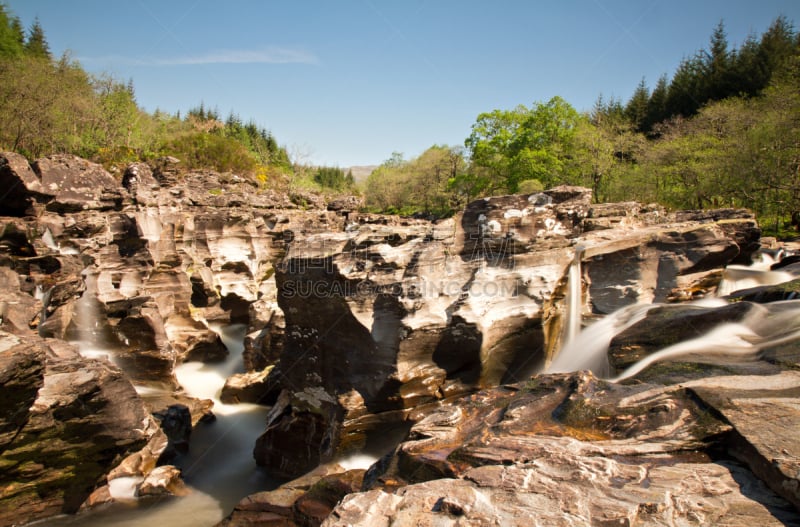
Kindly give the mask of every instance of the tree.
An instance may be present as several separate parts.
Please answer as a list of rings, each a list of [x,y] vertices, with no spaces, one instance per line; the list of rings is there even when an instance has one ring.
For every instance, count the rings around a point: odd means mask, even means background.
[[[625,107],[625,115],[635,127],[638,131],[645,131],[648,113],[648,106],[650,99],[650,93],[644,77],[643,77]]]
[[[571,153],[572,141],[582,116],[562,98],[556,96],[545,103],[536,103],[529,109],[522,105],[510,111],[497,110],[479,115],[465,144],[469,150],[472,164],[471,171],[476,181],[480,181],[486,192],[500,191],[517,192],[520,182],[535,178],[547,186],[569,181],[572,175],[565,173],[566,161]]]
[[[666,104],[668,92],[668,81],[666,75],[662,75],[658,80],[647,102],[646,113],[643,124],[640,128],[640,131],[647,133],[651,132],[656,124],[661,122],[667,118]]]
[[[29,34],[24,46],[24,50],[27,55],[32,57],[50,60],[52,57],[42,28],[37,17],[34,21],[29,31]]]
[[[466,163],[461,148],[439,145],[434,145],[414,159],[405,162],[397,152],[369,175],[366,182],[365,195],[367,206],[376,210],[407,215],[418,213],[436,217],[443,217],[452,214],[455,206],[463,204],[457,189],[458,182],[464,174]]]
[[[18,18],[10,14],[4,4],[0,2],[0,59],[20,56],[23,52],[24,36],[21,23]]]
[[[700,104],[710,100],[714,101],[723,99],[736,93],[735,84],[732,75],[734,71],[732,67],[734,55],[729,51],[726,33],[724,27],[724,23],[720,21],[710,37],[709,51],[703,52],[703,61],[704,73],[702,81],[702,90],[697,97]]]
[[[478,115],[470,135],[465,141],[465,145],[469,152],[471,163],[471,181],[464,187],[470,187],[479,192],[486,192],[491,193],[508,187],[508,181],[521,179],[514,175],[513,157],[514,143],[529,112],[525,106],[521,105],[512,110],[495,110]]]

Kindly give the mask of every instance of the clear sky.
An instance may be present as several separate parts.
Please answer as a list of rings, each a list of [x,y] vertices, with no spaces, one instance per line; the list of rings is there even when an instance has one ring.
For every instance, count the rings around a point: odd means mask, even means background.
[[[589,110],[599,94],[627,99],[643,76],[651,87],[662,73],[672,74],[682,58],[705,46],[716,24],[723,18],[731,45],[740,44],[749,33],[761,34],[780,13],[800,25],[800,0],[529,0],[525,1],[419,0],[308,0],[3,0],[28,28],[37,15],[55,56],[67,50],[90,72],[107,72],[124,81],[133,80],[139,104],[148,110],[184,111],[202,102],[226,116],[232,110],[268,129],[299,161],[342,166],[377,164],[389,158],[394,150],[413,158],[433,144],[462,145],[479,113],[543,101],[559,94],[579,110]]]

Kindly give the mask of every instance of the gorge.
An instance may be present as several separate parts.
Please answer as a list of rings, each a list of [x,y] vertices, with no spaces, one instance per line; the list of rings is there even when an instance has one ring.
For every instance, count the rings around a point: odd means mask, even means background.
[[[182,170],[174,158],[130,165],[120,178],[77,156],[54,155],[33,161],[7,152],[0,155],[0,315],[0,467],[0,525],[22,525],[42,519],[45,525],[282,525],[540,524],[555,525],[789,525],[800,522],[800,453],[795,440],[800,424],[800,266],[791,246],[758,270],[749,265],[776,241],[763,239],[753,214],[743,208],[670,212],[657,205],[593,202],[589,189],[563,186],[532,194],[499,196],[474,201],[452,218],[435,221],[365,213],[354,196],[326,200],[300,191],[279,194],[233,174]]]

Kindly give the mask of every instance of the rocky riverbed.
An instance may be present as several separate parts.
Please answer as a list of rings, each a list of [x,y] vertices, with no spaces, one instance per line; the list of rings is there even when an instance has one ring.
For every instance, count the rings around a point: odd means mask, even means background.
[[[669,212],[658,206],[633,203],[594,204],[588,188],[562,187],[531,195],[499,196],[476,201],[452,218],[434,222],[362,213],[355,197],[325,200],[313,194],[266,192],[239,175],[181,171],[176,159],[132,165],[118,178],[84,159],[57,155],[34,161],[6,152],[0,158],[0,342],[0,525],[19,525],[65,513],[87,518],[120,499],[123,483],[140,503],[167,499],[178,503],[196,490],[185,460],[195,434],[213,420],[214,406],[256,403],[265,407],[264,421],[244,453],[210,449],[205,456],[244,455],[272,479],[229,511],[223,525],[672,525],[788,525],[800,522],[800,459],[795,436],[800,427],[800,307],[797,264],[788,257],[750,277],[755,289],[738,290],[730,270],[745,269],[762,250],[780,248],[762,237],[752,213],[738,209]],[[244,326],[242,362],[216,397],[191,397],[175,372],[188,363],[222,364],[229,352],[215,325]],[[366,452],[379,460],[354,469],[347,460]],[[570,334],[570,325],[596,331],[587,338]]]

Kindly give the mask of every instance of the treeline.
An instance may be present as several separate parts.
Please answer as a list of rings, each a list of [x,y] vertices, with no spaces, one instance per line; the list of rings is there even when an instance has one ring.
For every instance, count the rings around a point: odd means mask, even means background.
[[[643,78],[624,108],[619,101],[609,101],[605,106],[605,112],[622,112],[634,124],[637,131],[658,133],[656,125],[675,116],[692,117],[709,101],[717,101],[732,97],[750,97],[758,95],[769,86],[774,74],[784,68],[788,60],[797,53],[796,35],[791,23],[784,17],[778,17],[759,38],[751,34],[738,48],[730,48],[723,22],[716,27],[710,38],[709,46],[682,60],[671,80],[664,76],[660,77],[651,93]]]
[[[140,160],[148,160],[168,155],[178,158],[186,169],[209,168],[223,172],[232,171],[274,184],[289,182],[293,175],[289,157],[270,132],[251,121],[245,122],[233,112],[223,120],[217,110],[207,110],[202,103],[184,116],[158,111],[147,113],[138,106],[132,81],[122,82],[105,75],[91,75],[67,54],[57,59],[52,56],[43,30],[37,19],[26,32],[18,19],[0,2],[0,149],[15,151],[32,158],[53,153],[70,153],[100,162],[109,168]]]
[[[592,110],[582,114],[560,97],[508,110],[496,110],[478,115],[463,149],[436,146],[409,162],[396,155],[374,172],[366,182],[366,202],[374,209],[447,215],[470,199],[496,193],[531,192],[563,183],[592,187],[596,201],[634,200],[659,203],[676,208],[735,206],[747,207],[779,224],[800,208],[800,37],[788,20],[779,16],[761,37],[750,36],[738,49],[730,47],[722,23],[712,33],[708,47],[683,60],[671,80],[662,75],[651,92],[643,80],[626,103],[600,97]]]

